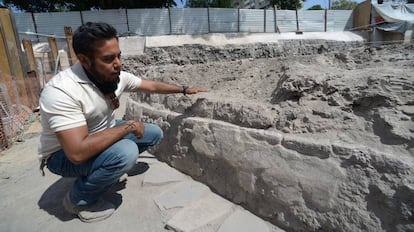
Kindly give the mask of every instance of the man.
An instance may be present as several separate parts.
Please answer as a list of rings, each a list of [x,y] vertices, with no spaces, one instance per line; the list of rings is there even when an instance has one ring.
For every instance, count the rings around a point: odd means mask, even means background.
[[[173,94],[171,93],[194,94],[208,90],[200,88],[180,86],[149,80],[143,80],[131,74],[122,71],[121,56],[116,29],[105,23],[93,23],[89,22],[79,27],[74,33],[73,40],[73,47],[79,62],[58,74],[49,81],[42,91],[40,99],[40,106],[41,122],[43,130],[40,138],[39,153],[41,164],[41,170],[46,165],[51,172],[65,177],[76,177],[74,184],[63,200],[63,205],[68,212],[75,214],[84,222],[100,221],[110,216],[115,211],[115,206],[111,203],[101,199],[101,195],[111,187],[124,174],[134,166],[139,153],[158,143],[164,134],[157,125],[140,122],[139,120],[115,121],[114,116],[114,111],[119,105],[118,97],[125,91],[141,91],[150,93]]]

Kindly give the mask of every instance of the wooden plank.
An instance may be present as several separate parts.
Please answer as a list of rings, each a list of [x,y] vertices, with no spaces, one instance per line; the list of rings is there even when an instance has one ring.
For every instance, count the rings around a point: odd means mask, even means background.
[[[69,49],[69,54],[71,62],[71,65],[75,64],[77,62],[77,58],[72,45],[73,45],[73,39],[72,28],[67,26],[65,26],[64,29],[66,37],[67,44]]]
[[[56,38],[52,37],[48,37],[48,42],[51,50],[53,61],[54,68],[54,72],[60,71],[61,70],[60,65],[58,53],[57,43],[56,42]]]
[[[0,8],[0,26],[1,38],[2,46],[6,55],[5,60],[1,62],[3,67],[3,65],[8,64],[10,68],[3,69],[1,71],[7,70],[2,77],[2,81],[4,81],[8,89],[11,101],[14,104],[18,104],[20,103],[24,105],[29,106],[29,101],[26,88],[24,81],[26,74],[23,70],[22,63],[22,52],[20,42],[18,39],[12,19],[11,11],[8,9]]]
[[[22,41],[24,49],[26,52],[27,57],[29,64],[29,71],[35,71],[37,74],[38,75],[39,73],[37,69],[37,66],[35,58],[32,44],[31,40],[27,39],[23,39]]]

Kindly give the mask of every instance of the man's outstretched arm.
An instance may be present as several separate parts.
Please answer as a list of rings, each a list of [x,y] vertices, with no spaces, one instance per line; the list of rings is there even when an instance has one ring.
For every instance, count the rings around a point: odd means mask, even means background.
[[[144,92],[153,93],[168,94],[177,93],[190,94],[194,94],[202,92],[208,92],[208,89],[195,87],[180,86],[157,81],[147,80],[142,80],[139,90]]]

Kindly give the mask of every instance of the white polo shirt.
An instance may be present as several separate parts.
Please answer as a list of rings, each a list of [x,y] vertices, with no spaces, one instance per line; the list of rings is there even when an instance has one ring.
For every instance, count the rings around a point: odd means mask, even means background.
[[[62,148],[54,132],[56,132],[81,126],[87,125],[89,134],[94,133],[114,126],[115,123],[114,112],[111,100],[103,95],[99,90],[88,78],[80,62],[54,76],[45,86],[40,97],[40,110],[42,130],[38,152],[39,158],[47,157]],[[135,75],[125,72],[121,72],[120,77],[120,81],[115,92],[116,96],[120,97],[123,92],[137,91],[141,84],[141,79]]]

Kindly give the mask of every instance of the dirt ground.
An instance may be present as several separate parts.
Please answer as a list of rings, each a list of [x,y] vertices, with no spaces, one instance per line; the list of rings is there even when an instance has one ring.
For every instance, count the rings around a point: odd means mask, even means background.
[[[230,150],[221,151],[219,147],[226,147],[229,143],[212,144],[221,158],[220,163],[230,162],[224,169],[233,170],[251,170],[255,180],[261,180],[270,193],[261,203],[250,199],[261,198],[260,192],[254,192],[242,201],[234,189],[243,189],[243,184],[237,186],[237,176],[224,172],[216,176],[198,176],[214,188],[221,178],[232,180],[215,189],[222,195],[245,204],[257,214],[265,217],[277,225],[289,231],[347,231],[405,231],[413,229],[414,195],[414,48],[413,44],[399,44],[377,45],[357,42],[319,41],[306,40],[265,44],[231,45],[216,47],[201,45],[188,45],[173,47],[147,48],[145,55],[126,57],[124,64],[125,69],[145,78],[208,88],[210,92],[195,97],[131,95],[134,100],[187,115],[222,121],[244,128],[251,128],[279,133],[284,137],[302,138],[313,145],[298,145],[295,150],[307,154],[316,146],[329,147],[333,144],[346,144],[347,149],[334,151],[335,155],[312,158],[300,158],[301,162],[296,163],[277,154],[285,154],[288,143],[279,151],[276,145],[260,148],[260,144],[250,144],[258,149],[252,152],[260,157],[272,150],[265,159],[280,159],[270,164],[279,169],[265,169],[259,165],[252,167],[248,161],[241,158],[239,153],[230,154]],[[182,155],[179,147],[175,152],[170,151],[173,144],[166,143],[159,153],[183,170],[191,173],[191,166],[198,165],[207,173],[217,172],[207,164],[184,162],[190,156],[197,162],[204,153]],[[198,149],[191,140],[192,136],[204,138],[202,134],[189,135],[188,142],[182,141],[183,146],[190,146],[193,152]],[[321,196],[333,196],[329,210],[319,210],[325,206]],[[205,140],[209,140],[208,134],[213,133],[215,137],[221,137],[209,129],[205,130]],[[292,186],[294,194],[289,193],[289,188],[281,188],[276,186]],[[272,172],[268,177],[261,175],[261,170]],[[271,192],[286,192],[285,195],[272,196]],[[240,163],[230,163],[236,156]],[[310,198],[315,205],[305,204]],[[279,163],[287,163],[289,167],[282,167]],[[284,157],[295,157],[290,152]],[[307,178],[315,173],[316,179]],[[298,207],[297,202],[306,202]],[[174,133],[180,134],[179,127]],[[303,185],[314,186],[307,189]],[[274,213],[280,216],[267,216]]]

